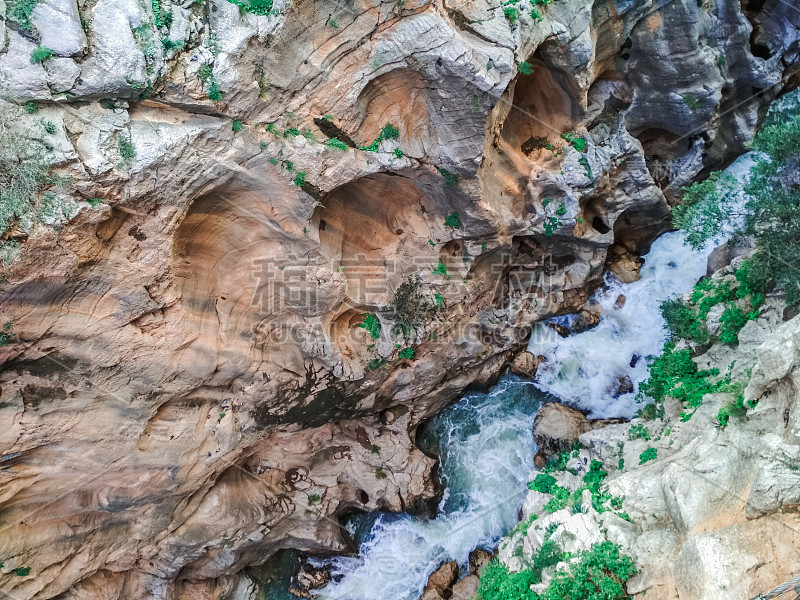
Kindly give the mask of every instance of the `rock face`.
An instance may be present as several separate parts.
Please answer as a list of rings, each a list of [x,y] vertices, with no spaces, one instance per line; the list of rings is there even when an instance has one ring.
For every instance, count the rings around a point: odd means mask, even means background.
[[[716,419],[719,409],[732,401],[732,394],[708,394],[690,420],[681,419],[678,403],[665,405],[665,419],[610,425],[584,432],[579,438],[584,447],[567,465],[569,470],[555,474],[558,484],[570,491],[577,490],[591,460],[599,461],[607,475],[603,486],[612,502],[599,513],[589,489],[582,492],[580,511],[565,507],[550,513],[542,509],[550,496],[537,490],[529,492],[522,511],[525,521],[534,513],[540,516],[525,530],[500,541],[499,557],[512,571],[526,568],[547,535],[564,552],[579,552],[600,541],[609,539],[634,559],[640,573],[626,584],[628,593],[646,598],[719,600],[732,597],[751,598],[774,588],[800,572],[800,489],[795,464],[800,455],[800,406],[797,391],[800,381],[800,316],[785,323],[773,317],[780,312],[771,306],[759,320],[751,322],[732,354],[716,353],[712,346],[702,364],[726,365],[735,360],[734,377],[753,369],[744,400],[755,404],[744,417],[733,417],[723,429]],[[653,448],[658,458],[643,461],[642,453]],[[640,434],[632,436],[632,425]]]
[[[612,246],[634,257],[669,226],[667,201],[682,184],[740,152],[755,130],[760,110],[797,74],[798,14],[779,0],[743,8],[730,0],[609,3],[557,0],[535,24],[525,10],[512,26],[499,6],[483,1],[329,3],[277,0],[259,15],[224,0],[200,3],[40,0],[30,12],[7,4],[0,65],[5,95],[2,130],[14,156],[40,157],[62,180],[42,179],[33,197],[3,207],[0,321],[8,324],[0,351],[1,460],[0,587],[17,598],[249,598],[257,592],[243,570],[287,546],[319,553],[347,549],[336,518],[355,510],[404,510],[435,495],[432,461],[413,446],[408,433],[474,383],[486,383],[499,373],[539,319],[578,311],[600,281]]]

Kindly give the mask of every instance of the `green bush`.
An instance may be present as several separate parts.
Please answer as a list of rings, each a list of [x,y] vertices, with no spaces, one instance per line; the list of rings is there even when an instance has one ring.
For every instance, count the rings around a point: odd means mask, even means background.
[[[298,171],[295,175],[293,182],[295,186],[302,187],[306,182],[306,171]]]
[[[445,220],[444,225],[452,229],[460,229],[462,225],[459,213],[457,212],[452,212]]]
[[[209,64],[203,64],[199,69],[197,75],[198,79],[204,82],[210,79],[213,75],[213,67]]]
[[[227,0],[238,7],[243,12],[252,14],[258,16],[267,16],[271,14],[273,7],[273,0],[251,0],[247,2],[240,0]]]
[[[382,468],[377,468],[375,471],[375,475],[376,479],[382,480],[387,478],[387,472]]]
[[[398,289],[390,306],[392,317],[394,321],[394,331],[409,338],[414,330],[426,321],[430,309],[430,305],[422,289],[422,281],[416,274],[405,279]]]
[[[675,338],[692,340],[700,344],[707,344],[709,340],[709,333],[704,321],[699,318],[695,310],[680,298],[674,298],[662,302],[660,306],[661,312],[667,327],[671,334]]]
[[[556,484],[556,478],[547,473],[539,473],[534,480],[527,485],[529,489],[543,493],[551,493],[551,491]]]
[[[18,23],[25,31],[30,31],[32,26],[32,15],[38,0],[8,0],[6,3],[6,17]]]
[[[699,109],[701,105],[700,101],[692,96],[687,94],[682,96],[684,102],[691,110],[695,110]]]
[[[644,425],[640,424],[634,424],[629,430],[628,439],[632,441],[639,439],[646,440],[650,440],[651,438],[649,431]]]
[[[4,347],[15,341],[17,337],[12,331],[13,327],[13,323],[9,321],[3,324],[2,330],[0,330],[0,347]]]
[[[518,21],[518,13],[516,8],[512,6],[506,6],[503,8],[504,16],[512,25]]]
[[[39,105],[35,102],[31,101],[29,102],[28,102],[24,105],[24,109],[25,113],[29,114],[33,114],[37,113],[40,109]]]
[[[748,261],[749,265],[741,277],[752,294],[764,294],[773,286],[785,294],[787,304],[796,305],[800,300],[800,229],[800,220],[796,217],[800,210],[800,186],[792,184],[800,175],[800,108],[778,114],[759,132],[752,147],[767,156],[758,159],[750,172],[750,178],[744,189],[748,197],[741,236],[755,240],[756,251]],[[704,182],[690,186],[684,191],[682,207],[675,209],[675,223],[687,232],[687,242],[700,247],[706,240],[719,238],[727,215],[734,213],[738,198],[733,185],[715,173]]]
[[[127,166],[130,166],[135,158],[136,154],[136,149],[130,140],[123,134],[118,134],[118,147],[121,159],[121,163]]]
[[[578,151],[582,153],[585,151],[586,143],[585,139],[579,137],[575,134],[570,132],[564,132],[561,137],[571,145]]]
[[[444,277],[449,279],[448,270],[446,265],[440,260],[436,268],[432,270],[433,273]]]
[[[437,168],[444,180],[445,186],[450,187],[457,187],[459,179],[457,175],[454,174],[443,168]]]
[[[381,324],[379,320],[375,315],[368,313],[364,313],[362,316],[362,320],[357,326],[367,331],[372,339],[379,339],[381,332]]]
[[[308,497],[308,506],[312,506],[320,502],[322,497],[318,494],[310,494]]]
[[[608,541],[595,544],[588,550],[580,554],[577,562],[571,564],[568,572],[558,572],[540,597],[530,587],[541,582],[543,570],[563,560],[567,557],[558,551],[555,545],[549,540],[544,543],[532,561],[532,567],[513,574],[495,558],[482,571],[478,594],[479,600],[547,600],[621,600],[627,598],[625,583],[637,573],[632,559],[621,554],[618,546]]]
[[[409,347],[402,349],[398,354],[399,357],[403,359],[413,359],[414,355],[414,351],[412,347]]]
[[[51,58],[55,54],[51,49],[44,47],[40,46],[35,48],[32,52],[30,60],[31,64],[36,64],[41,63]]]
[[[235,119],[232,123],[232,128],[234,132],[238,132],[242,131],[243,127],[243,123],[241,120]]]
[[[210,80],[208,92],[208,96],[210,100],[215,101],[221,101],[223,98],[223,94],[215,78],[212,76]]]
[[[379,137],[383,140],[390,139],[397,139],[399,136],[399,132],[398,128],[391,123],[388,123],[381,129]]]
[[[621,554],[618,546],[609,541],[605,541],[593,545],[589,550],[581,553],[579,561],[571,566],[569,573],[558,574],[550,583],[541,597],[542,600],[622,600],[628,597],[625,588],[625,583],[638,573],[631,558]]]
[[[325,145],[330,148],[338,150],[344,151],[348,150],[348,146],[343,142],[337,138],[334,137],[327,140]]]
[[[367,368],[370,372],[376,370],[383,368],[387,363],[385,359],[372,358],[368,363]]]
[[[527,76],[532,75],[534,71],[533,65],[527,61],[519,62],[518,68],[519,72]]]
[[[649,461],[657,459],[657,448],[650,447],[640,454],[640,460],[639,464],[642,465]]]

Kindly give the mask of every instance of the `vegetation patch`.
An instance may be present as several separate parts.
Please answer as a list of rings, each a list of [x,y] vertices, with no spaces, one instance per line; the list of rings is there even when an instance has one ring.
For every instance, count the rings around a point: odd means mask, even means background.
[[[32,52],[30,60],[31,64],[36,64],[41,63],[51,58],[55,54],[51,49],[44,47],[40,46],[35,48]]]
[[[628,597],[624,585],[637,573],[631,557],[622,555],[618,546],[608,541],[598,543],[579,555],[577,561],[571,563],[569,570],[558,572],[540,596],[529,588],[542,581],[542,571],[569,558],[547,539],[533,558],[531,567],[517,573],[512,573],[495,558],[482,571],[478,596],[480,600],[621,600]]]

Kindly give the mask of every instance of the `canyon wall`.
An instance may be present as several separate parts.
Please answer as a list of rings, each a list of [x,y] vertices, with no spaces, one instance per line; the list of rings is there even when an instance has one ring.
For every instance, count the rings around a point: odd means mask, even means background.
[[[262,2],[242,8],[226,0],[139,3],[135,0],[43,0],[6,4],[1,56],[3,177],[10,187],[19,164],[46,164],[58,180],[42,178],[30,203],[2,195],[2,253],[0,379],[0,551],[2,591],[19,598],[247,598],[255,589],[242,570],[286,547],[325,553],[350,551],[336,519],[352,511],[421,509],[436,494],[435,463],[412,444],[415,428],[472,385],[489,383],[526,342],[532,322],[580,309],[607,269],[635,278],[636,255],[670,225],[668,204],[682,185],[744,151],[768,102],[797,80],[799,12],[780,0],[555,1],[533,20],[529,4],[510,10],[481,0],[449,1]]]

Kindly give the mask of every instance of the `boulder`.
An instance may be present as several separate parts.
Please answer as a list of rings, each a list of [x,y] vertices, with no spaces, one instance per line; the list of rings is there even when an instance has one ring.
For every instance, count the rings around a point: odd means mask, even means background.
[[[517,376],[531,379],[535,377],[538,367],[538,360],[536,356],[526,351],[522,351],[515,356],[509,366],[510,371]]]
[[[451,587],[458,577],[458,563],[455,561],[450,561],[443,564],[431,574],[425,587],[422,598],[428,600],[425,594],[432,591],[441,596]]]
[[[608,269],[623,283],[631,283],[639,280],[641,267],[644,263],[644,259],[630,252],[626,249],[620,246],[615,245],[609,249],[608,258]]]
[[[552,456],[570,448],[580,435],[591,430],[592,425],[583,413],[558,403],[549,403],[541,408],[534,421],[533,430],[534,439],[541,453],[546,456]]]
[[[473,574],[466,577],[456,583],[453,587],[453,593],[450,600],[471,600],[476,596],[479,585],[479,580],[478,576]]]
[[[477,548],[469,553],[469,574],[477,575],[480,570],[489,563],[492,557],[492,553],[483,548]]]

